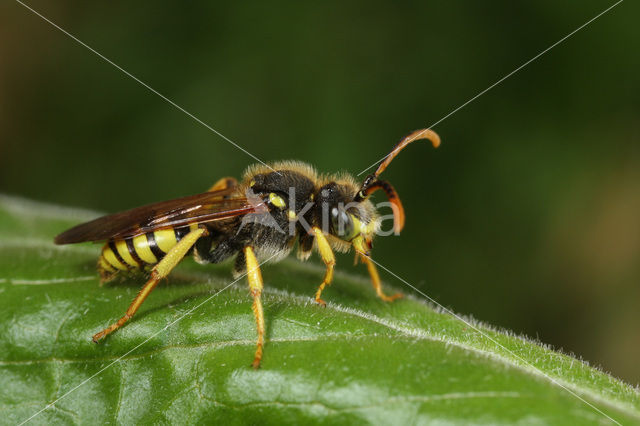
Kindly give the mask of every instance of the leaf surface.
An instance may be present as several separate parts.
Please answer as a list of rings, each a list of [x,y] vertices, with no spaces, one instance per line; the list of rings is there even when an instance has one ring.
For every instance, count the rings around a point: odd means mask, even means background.
[[[200,266],[188,258],[152,293],[132,322],[99,344],[93,344],[90,337],[122,315],[143,282],[135,278],[100,286],[94,269],[100,245],[54,246],[52,237],[68,227],[97,216],[91,212],[53,206],[0,195],[0,418],[0,423],[17,424],[57,401],[30,420],[30,424],[145,423],[200,423],[207,422],[280,424],[284,422],[397,424],[437,422],[454,424],[539,423],[568,424],[640,424],[640,395],[636,389],[576,359],[536,343],[467,319],[474,327],[412,295],[388,305],[376,298],[364,271],[340,261],[334,284],[323,293],[327,308],[316,305],[311,298],[324,273],[322,266],[290,259],[263,268],[267,343],[261,370],[251,369],[256,329],[244,278],[233,285],[229,265]]]

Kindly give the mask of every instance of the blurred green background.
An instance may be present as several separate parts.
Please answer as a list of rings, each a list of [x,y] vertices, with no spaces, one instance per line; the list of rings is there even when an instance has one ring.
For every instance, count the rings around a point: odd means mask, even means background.
[[[435,127],[444,141],[437,151],[425,143],[413,145],[384,173],[402,196],[408,218],[402,236],[377,239],[374,255],[378,261],[452,310],[535,338],[577,355],[636,385],[640,380],[640,47],[639,4],[628,0]],[[400,138],[413,129],[429,126],[588,20],[614,2],[419,2],[402,4],[361,2],[311,4],[250,2],[227,4],[205,2],[173,3],[80,3],[29,1],[29,5],[264,161],[293,158],[312,162],[320,171],[360,171],[384,155]],[[202,191],[221,176],[239,175],[252,159],[14,1],[0,4],[0,192],[61,204],[110,212]],[[339,267],[351,269],[351,256],[339,258]],[[403,285],[384,273],[386,282]]]

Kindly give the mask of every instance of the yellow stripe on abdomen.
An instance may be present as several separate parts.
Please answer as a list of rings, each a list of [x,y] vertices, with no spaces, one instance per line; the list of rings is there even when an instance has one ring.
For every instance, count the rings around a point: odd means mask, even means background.
[[[117,251],[121,258],[130,266],[134,268],[138,268],[142,266],[135,260],[129,251],[125,240],[117,240],[115,244]]]
[[[154,235],[156,244],[158,248],[164,252],[165,254],[169,252],[177,243],[175,234],[174,229],[166,229],[154,231]]]
[[[145,234],[142,235],[139,235],[133,238],[133,242],[134,248],[140,259],[149,264],[155,264],[159,262],[159,261],[153,253],[149,246],[149,243]]]
[[[108,244],[103,247],[102,256],[106,261],[107,263],[116,269],[121,270],[127,270],[128,266],[120,262]]]
[[[117,269],[107,262],[103,255],[102,254],[99,258],[98,263],[99,268],[103,269],[104,270],[108,273],[113,273],[117,271]]]

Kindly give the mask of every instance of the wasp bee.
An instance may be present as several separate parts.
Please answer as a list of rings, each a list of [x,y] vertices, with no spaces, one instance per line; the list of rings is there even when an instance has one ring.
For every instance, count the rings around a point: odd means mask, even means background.
[[[368,197],[380,188],[386,193],[393,211],[394,231],[399,234],[405,222],[404,209],[392,185],[378,177],[402,149],[414,140],[429,139],[435,148],[440,144],[440,137],[430,129],[422,129],[413,132],[401,140],[385,158],[374,173],[367,176],[359,186],[349,174],[318,175],[314,168],[302,162],[288,161],[270,165],[255,165],[248,168],[241,182],[229,177],[221,179],[205,193],[148,205],[123,212],[105,216],[69,229],[55,238],[55,244],[105,241],[97,266],[103,283],[119,275],[137,271],[150,271],[149,279],[121,318],[92,337],[97,342],[124,325],[137,311],[145,299],[162,279],[190,252],[200,264],[218,263],[235,256],[234,276],[247,275],[257,329],[257,345],[252,366],[258,369],[263,353],[265,325],[261,296],[263,285],[259,262],[280,260],[289,254],[297,241],[299,259],[307,260],[315,247],[326,267],[325,275],[315,294],[316,303],[325,306],[321,296],[324,288],[331,283],[335,262],[334,251],[345,252],[354,247],[357,257],[366,264],[376,293],[382,300],[392,301],[402,295],[387,295],[383,292],[379,276],[370,256],[373,237],[380,227],[380,217]]]

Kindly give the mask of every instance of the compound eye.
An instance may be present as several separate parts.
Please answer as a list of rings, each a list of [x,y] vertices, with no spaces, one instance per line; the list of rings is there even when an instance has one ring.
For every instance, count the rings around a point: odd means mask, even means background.
[[[334,207],[331,211],[331,220],[333,232],[334,234],[344,240],[348,241],[352,239],[356,236],[356,231],[354,223],[354,219],[352,215],[341,209]]]

